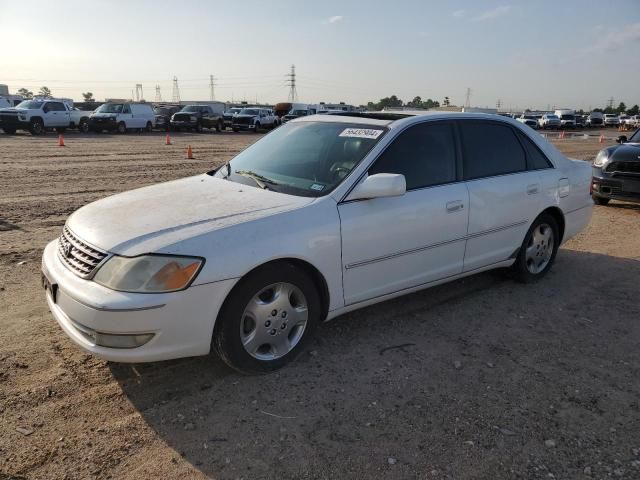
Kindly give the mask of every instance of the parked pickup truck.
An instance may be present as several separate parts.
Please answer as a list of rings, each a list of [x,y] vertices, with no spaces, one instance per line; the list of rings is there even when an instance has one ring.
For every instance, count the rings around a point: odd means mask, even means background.
[[[13,134],[18,130],[27,130],[34,135],[42,134],[48,129],[55,129],[60,132],[68,128],[76,128],[86,132],[88,128],[88,119],[91,112],[74,109],[71,104],[59,99],[38,99],[36,100],[25,100],[13,108],[0,109],[0,127],[8,134]]]
[[[215,129],[219,132],[224,128],[223,118],[224,108],[224,104],[220,103],[219,105],[214,104],[200,105],[187,105],[180,111],[174,114],[171,118],[170,124],[172,129],[177,130],[194,130],[198,132],[202,132],[204,128]]]
[[[254,107],[244,109],[232,118],[232,128],[235,133],[241,130],[252,130],[257,132],[261,129],[271,129],[276,128],[279,124],[279,119],[271,109]]]

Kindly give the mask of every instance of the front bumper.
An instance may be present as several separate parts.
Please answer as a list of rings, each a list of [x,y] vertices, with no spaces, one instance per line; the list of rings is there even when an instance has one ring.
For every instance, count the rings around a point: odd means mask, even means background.
[[[602,198],[634,202],[640,202],[640,177],[636,178],[632,178],[624,176],[613,176],[596,167],[593,167],[593,173],[591,189],[594,196]]]
[[[255,130],[255,125],[253,124],[232,124],[232,129],[236,130],[247,131],[251,130]]]
[[[192,121],[178,121],[172,120],[170,123],[171,127],[174,128],[178,129],[183,128],[194,128],[196,127],[198,122]]]
[[[54,317],[71,340],[87,352],[110,361],[121,362],[145,362],[208,354],[215,320],[222,303],[235,283],[235,279],[194,286],[182,291],[162,294],[136,294],[111,290],[92,281],[82,279],[66,268],[57,257],[57,239],[45,247],[42,262],[42,274],[54,288],[46,290],[47,303]],[[100,346],[95,341],[95,332],[109,336],[132,336],[154,335],[144,345],[133,348],[116,348]]]
[[[11,128],[18,130],[27,129],[29,128],[30,124],[28,120],[21,120],[15,115],[2,115],[0,118],[0,128],[6,127]]]
[[[104,130],[111,131],[116,130],[118,123],[115,118],[90,118],[88,123],[89,123],[89,130],[100,131]]]

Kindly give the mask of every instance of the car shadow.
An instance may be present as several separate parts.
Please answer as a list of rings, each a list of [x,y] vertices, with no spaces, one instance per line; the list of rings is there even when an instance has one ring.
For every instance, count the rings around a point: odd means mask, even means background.
[[[614,208],[623,209],[627,210],[640,211],[640,203],[627,203],[623,201],[614,201],[607,204],[605,208]]]
[[[577,460],[565,465],[540,443],[546,438],[572,438],[587,430],[594,439],[610,435],[609,426],[616,424],[621,442],[640,412],[637,402],[640,391],[637,374],[640,306],[638,302],[640,269],[639,261],[562,249],[547,277],[534,284],[519,284],[499,272],[484,273],[375,305],[322,324],[297,361],[280,371],[264,376],[240,376],[213,356],[139,365],[109,364],[113,376],[149,426],[174,451],[202,473],[215,478],[408,478],[419,472],[443,471],[450,478],[471,477],[485,466],[504,464],[527,477],[531,453],[537,461],[569,475],[583,457],[593,462],[609,454],[604,442],[585,443],[563,456]]]

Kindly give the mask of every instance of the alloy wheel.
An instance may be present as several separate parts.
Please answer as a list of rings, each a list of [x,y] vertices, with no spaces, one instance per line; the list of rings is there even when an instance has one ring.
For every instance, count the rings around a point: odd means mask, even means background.
[[[541,223],[532,232],[527,245],[525,253],[525,262],[528,271],[533,274],[537,274],[543,271],[550,262],[554,248],[554,237],[553,230],[547,223]]]

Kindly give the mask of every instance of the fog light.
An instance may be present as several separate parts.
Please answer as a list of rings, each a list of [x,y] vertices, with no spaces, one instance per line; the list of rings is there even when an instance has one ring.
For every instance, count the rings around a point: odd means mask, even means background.
[[[139,347],[149,342],[153,338],[154,334],[134,334],[130,335],[122,334],[108,334],[100,332],[95,332],[93,333],[95,345],[112,348],[121,348],[126,349]]]

